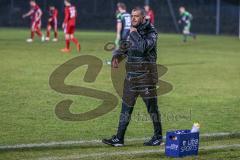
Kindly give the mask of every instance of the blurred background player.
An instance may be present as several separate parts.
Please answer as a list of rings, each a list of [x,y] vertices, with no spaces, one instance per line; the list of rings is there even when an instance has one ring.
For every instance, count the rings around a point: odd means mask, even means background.
[[[70,0],[64,0],[65,8],[65,16],[64,21],[62,25],[63,29],[64,29],[66,45],[66,48],[60,50],[65,53],[71,52],[70,51],[70,41],[74,42],[77,47],[77,51],[80,52],[80,45],[78,41],[74,36],[74,35],[76,24],[77,11],[75,6],[71,5],[71,4]]]
[[[27,42],[33,42],[34,38],[34,35],[36,31],[37,35],[41,38],[42,41],[46,40],[44,38],[44,36],[41,31],[41,23],[42,11],[35,1],[36,0],[30,0],[30,7],[31,7],[30,11],[22,16],[24,18],[29,17],[30,15],[31,21],[31,38],[27,39]]]
[[[182,31],[183,35],[183,42],[186,42],[187,41],[187,37],[190,36],[194,38],[195,39],[196,39],[196,35],[190,32],[191,26],[191,22],[193,18],[191,13],[187,12],[185,8],[186,7],[181,6],[179,9],[180,16],[179,25],[180,23],[183,29]]]
[[[155,16],[153,11],[150,7],[149,5],[145,5],[144,7],[146,14],[146,19],[149,19],[150,23],[154,25]]]
[[[117,47],[116,48],[120,47],[119,46],[119,43],[122,41],[126,41],[129,35],[131,26],[131,15],[126,11],[127,9],[125,4],[123,3],[118,3],[117,6],[117,23],[116,27],[117,31],[115,43]]]
[[[58,10],[54,7],[56,6],[50,6],[49,9],[49,16],[47,28],[46,39],[46,41],[49,41],[50,39],[50,32],[53,27],[54,30],[54,37],[53,42],[57,42],[58,40],[58,19],[57,21],[58,15]]]

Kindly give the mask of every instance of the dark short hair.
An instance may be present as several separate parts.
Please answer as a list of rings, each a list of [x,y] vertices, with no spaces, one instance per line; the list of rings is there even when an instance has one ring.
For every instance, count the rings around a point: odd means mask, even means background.
[[[147,5],[144,5],[144,7],[149,6],[147,7],[151,8],[149,4],[145,4]]]
[[[67,1],[69,3],[71,3],[71,0],[64,0]]]
[[[143,8],[139,7],[136,7],[131,10],[135,12],[136,11],[140,11],[140,12],[142,16],[146,16],[146,12]]]
[[[122,8],[124,10],[128,9],[127,8],[125,4],[121,2],[119,2],[118,4],[117,2],[117,7]]]
[[[178,7],[181,8],[185,9],[185,7],[183,6]]]
[[[30,2],[36,2],[36,0],[30,0]]]

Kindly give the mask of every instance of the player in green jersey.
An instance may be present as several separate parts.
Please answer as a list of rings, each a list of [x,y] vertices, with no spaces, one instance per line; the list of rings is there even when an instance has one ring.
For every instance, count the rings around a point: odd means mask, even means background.
[[[120,41],[126,41],[129,35],[131,26],[131,16],[128,12],[127,14],[126,7],[126,5],[125,4],[120,2],[120,3],[117,4],[117,17],[116,15],[117,22],[116,27],[117,31],[116,40],[115,42],[118,47],[120,43],[122,42]]]
[[[187,11],[186,12],[185,6],[184,8],[183,6],[179,8],[180,17],[179,24],[181,24],[182,28],[183,37],[183,41],[185,42],[187,41],[187,37],[189,36],[194,38],[195,39],[196,39],[196,35],[190,31],[191,27],[191,22],[193,18],[192,14]]]

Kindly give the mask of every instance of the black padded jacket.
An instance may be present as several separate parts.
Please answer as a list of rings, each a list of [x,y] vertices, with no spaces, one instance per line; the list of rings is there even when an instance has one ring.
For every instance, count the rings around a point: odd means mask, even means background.
[[[156,64],[157,56],[157,42],[158,36],[157,32],[152,24],[148,21],[145,22],[145,23],[138,26],[137,28],[137,32],[131,32],[129,36],[128,41],[129,44],[127,49],[123,50],[120,49],[115,52],[114,53],[113,57],[122,57],[127,57],[126,66],[127,80],[132,81],[130,82],[149,84],[156,84],[158,79],[157,74],[157,68]]]

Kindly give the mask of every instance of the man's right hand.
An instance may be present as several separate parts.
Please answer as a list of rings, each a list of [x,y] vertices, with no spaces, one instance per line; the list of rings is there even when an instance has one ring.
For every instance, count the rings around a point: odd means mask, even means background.
[[[130,33],[135,32],[137,32],[137,29],[133,27],[130,28]]]
[[[118,58],[114,57],[113,56],[111,64],[113,68],[118,68],[119,63]]]

